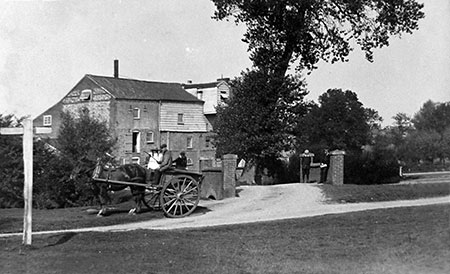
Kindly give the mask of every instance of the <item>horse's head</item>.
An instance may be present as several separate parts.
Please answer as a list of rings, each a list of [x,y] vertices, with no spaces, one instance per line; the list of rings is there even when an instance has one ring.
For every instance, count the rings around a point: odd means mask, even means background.
[[[114,166],[113,161],[114,163],[114,156],[108,153],[105,153],[105,156],[97,158],[95,167],[92,174],[92,178],[101,178],[103,173],[106,170],[104,169],[111,171],[111,170]]]
[[[98,157],[95,162],[92,158],[85,157],[83,157],[77,161],[73,163],[73,167],[69,177],[70,177],[71,180],[76,180],[82,178],[90,177],[94,177],[99,175],[102,173],[103,167],[108,161],[102,158],[103,157]]]
[[[100,157],[98,157],[96,163],[94,170],[92,174],[92,178],[94,179],[96,178],[100,178],[102,174],[104,169],[105,161]]]

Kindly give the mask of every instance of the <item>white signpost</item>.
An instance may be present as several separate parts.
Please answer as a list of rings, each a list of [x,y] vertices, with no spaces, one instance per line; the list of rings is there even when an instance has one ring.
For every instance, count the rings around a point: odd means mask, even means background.
[[[23,235],[23,239],[22,243],[25,245],[31,245],[32,241],[32,202],[33,180],[33,133],[42,134],[47,134],[51,133],[51,128],[42,128],[38,127],[33,130],[33,124],[31,118],[27,118],[22,122],[23,128],[0,128],[0,135],[23,135],[23,149],[24,171],[24,218]]]

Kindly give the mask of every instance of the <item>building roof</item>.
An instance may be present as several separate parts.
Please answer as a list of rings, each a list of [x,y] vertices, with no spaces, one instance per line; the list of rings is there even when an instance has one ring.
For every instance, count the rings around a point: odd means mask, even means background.
[[[198,89],[211,88],[217,87],[219,84],[223,82],[228,83],[230,79],[228,78],[224,78],[220,79],[217,79],[217,81],[205,83],[187,83],[182,85],[185,89],[198,88]]]
[[[86,77],[90,79],[113,96],[118,99],[146,100],[159,101],[170,101],[193,102],[203,102],[183,89],[182,85],[178,83],[168,83],[147,81],[131,79],[91,75],[87,73]]]

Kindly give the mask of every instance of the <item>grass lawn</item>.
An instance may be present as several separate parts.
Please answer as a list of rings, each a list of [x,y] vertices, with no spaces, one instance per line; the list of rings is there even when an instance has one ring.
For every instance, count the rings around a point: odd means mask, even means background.
[[[418,207],[384,209],[335,215],[328,215],[308,218],[187,230],[163,231],[139,231],[108,233],[75,233],[35,236],[31,247],[21,247],[21,237],[0,238],[0,273],[347,273],[351,274],[372,273],[450,273],[450,236],[449,229],[450,204]]]
[[[414,184],[400,184],[378,185],[319,185],[329,203],[347,203],[370,202],[384,201],[405,200],[436,197],[440,197],[450,195],[450,183],[444,182],[438,183]]]

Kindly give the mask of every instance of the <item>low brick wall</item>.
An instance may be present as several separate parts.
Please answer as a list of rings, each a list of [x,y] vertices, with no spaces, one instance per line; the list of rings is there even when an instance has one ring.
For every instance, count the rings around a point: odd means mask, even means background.
[[[200,195],[202,199],[211,199],[222,200],[220,199],[235,197],[236,193],[236,175],[237,155],[228,154],[223,156],[222,161],[222,167],[209,167],[202,169],[202,173],[204,177],[202,184]]]
[[[222,168],[208,168],[201,171],[204,177],[201,188],[201,199],[212,199],[219,200],[223,199],[223,177]]]

